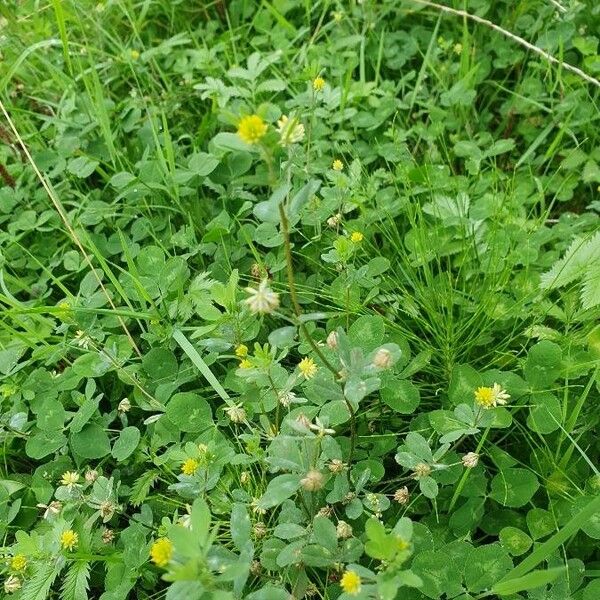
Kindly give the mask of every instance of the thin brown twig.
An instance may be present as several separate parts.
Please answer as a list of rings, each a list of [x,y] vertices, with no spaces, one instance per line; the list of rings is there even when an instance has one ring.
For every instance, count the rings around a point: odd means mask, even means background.
[[[453,8],[427,0],[411,0],[412,2],[437,9],[441,11],[465,18],[466,18],[489,27],[544,58],[549,62],[557,65],[577,75],[586,81],[600,88],[600,81],[577,67],[558,59],[535,45],[486,19],[465,11]]]

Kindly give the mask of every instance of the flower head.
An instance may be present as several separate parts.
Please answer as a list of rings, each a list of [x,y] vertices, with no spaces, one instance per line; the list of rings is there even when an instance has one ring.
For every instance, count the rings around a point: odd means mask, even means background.
[[[340,584],[344,592],[350,595],[358,595],[361,590],[361,579],[359,575],[354,571],[350,570],[346,570],[343,575],[340,581]]]
[[[95,482],[98,478],[99,474],[97,470],[93,469],[89,469],[85,474],[85,479],[87,483],[91,483]]]
[[[424,463],[418,463],[414,468],[413,478],[418,479],[429,476],[431,472],[431,468],[428,464]]]
[[[133,60],[135,60],[139,59],[140,55],[139,51],[133,49],[130,51],[130,55]]]
[[[344,166],[341,160],[339,159],[335,159],[332,164],[332,169],[336,171],[342,171],[344,167]]]
[[[330,349],[336,349],[338,345],[338,335],[335,331],[333,331],[328,334],[326,341],[327,345]]]
[[[173,543],[167,538],[160,538],[153,543],[150,552],[150,557],[153,563],[160,567],[164,567],[167,566],[171,559],[173,554]]]
[[[408,488],[405,486],[396,490],[393,497],[395,501],[402,505],[407,504],[410,496]]]
[[[462,457],[461,461],[464,467],[469,469],[474,468],[478,465],[479,458],[478,454],[473,452],[469,452]]]
[[[248,369],[252,368],[252,363],[249,359],[245,358],[241,360],[239,364],[239,368],[244,369]]]
[[[270,314],[279,306],[279,295],[273,291],[270,287],[267,279],[263,279],[257,288],[246,288],[246,290],[251,296],[244,301],[248,306],[252,313]]]
[[[298,143],[304,139],[305,131],[304,125],[299,122],[297,118],[290,119],[284,115],[277,122],[278,127],[277,130],[280,135],[280,139],[279,144],[284,147],[286,147],[294,143]]]
[[[393,362],[393,358],[391,352],[384,348],[380,348],[376,353],[373,358],[372,363],[375,367],[383,369],[387,369],[391,366]]]
[[[278,393],[277,397],[280,404],[286,408],[288,408],[291,404],[296,402],[296,395],[294,392],[287,390],[283,390]]]
[[[43,503],[37,504],[38,508],[44,509],[43,518],[47,520],[59,514],[62,509],[62,502],[54,500],[49,505],[41,504]]]
[[[309,357],[304,357],[298,365],[299,370],[306,380],[310,379],[314,377],[316,373],[318,368],[313,359]]]
[[[313,469],[307,472],[305,476],[300,482],[301,485],[304,490],[310,492],[314,492],[320,490],[323,486],[325,482],[323,474],[319,470]]]
[[[257,115],[250,115],[244,117],[239,121],[237,135],[246,143],[252,145],[258,143],[267,132],[267,125],[261,117]]]
[[[115,536],[113,531],[109,529],[104,529],[104,530],[101,537],[103,543],[105,544],[109,544],[114,540]]]
[[[318,92],[322,91],[325,85],[325,79],[319,76],[313,80],[312,85],[314,91]]]
[[[61,547],[66,550],[71,551],[75,549],[78,544],[79,540],[78,534],[70,529],[65,531],[61,534],[60,539]]]
[[[199,467],[199,462],[193,458],[189,458],[182,463],[181,469],[182,473],[189,476],[194,475]]]
[[[341,519],[336,526],[336,535],[338,539],[346,539],[352,536],[353,531],[351,525]]]
[[[62,476],[60,481],[61,485],[71,488],[78,485],[78,482],[80,478],[79,474],[76,472],[66,471]]]
[[[358,231],[354,231],[350,236],[350,240],[354,243],[359,243],[363,241],[364,239],[364,235],[363,233]]]
[[[4,591],[8,594],[17,591],[22,587],[21,580],[17,577],[11,574],[4,582]]]
[[[332,459],[327,466],[328,466],[329,471],[334,474],[338,474],[342,472],[343,472],[346,467],[346,464],[340,459]]]
[[[498,383],[494,383],[492,387],[481,387],[477,388],[474,394],[475,396],[475,402],[484,409],[488,409],[496,407],[500,405],[505,405],[510,398],[510,396]]]
[[[235,351],[235,355],[240,358],[245,358],[248,354],[248,348],[245,344],[240,344],[236,346]]]
[[[119,402],[117,409],[119,412],[124,413],[128,412],[131,408],[131,403],[128,398],[125,398]]]
[[[10,560],[10,569],[16,572],[22,571],[26,569],[28,561],[25,555],[21,554],[17,554]]]
[[[247,414],[241,403],[229,407],[225,409],[225,413],[226,412],[230,420],[234,423],[242,423],[247,419]]]

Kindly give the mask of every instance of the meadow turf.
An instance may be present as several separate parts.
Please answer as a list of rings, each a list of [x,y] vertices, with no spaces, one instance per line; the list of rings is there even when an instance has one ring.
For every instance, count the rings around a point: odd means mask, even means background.
[[[0,569],[0,596],[20,600],[284,600],[314,598],[325,600],[600,600],[600,143],[600,4],[574,0],[443,0],[23,0],[0,4]]]

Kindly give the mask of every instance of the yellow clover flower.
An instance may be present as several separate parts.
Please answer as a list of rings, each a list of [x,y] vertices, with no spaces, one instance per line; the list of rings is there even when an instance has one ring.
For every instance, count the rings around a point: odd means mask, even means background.
[[[153,563],[160,567],[163,567],[167,566],[171,559],[173,554],[173,543],[167,538],[160,538],[155,541],[150,550],[150,556]]]
[[[483,408],[486,409],[494,408],[500,405],[505,405],[510,397],[510,396],[498,383],[494,383],[492,387],[480,387],[475,390],[474,394],[476,403]]]
[[[261,117],[255,114],[253,115],[245,116],[239,121],[237,134],[244,142],[251,145],[256,144],[263,138],[267,131],[267,125]]]
[[[340,584],[344,592],[350,595],[354,596],[359,594],[361,590],[361,579],[359,575],[354,571],[350,570],[346,570],[343,575],[341,579]]]
[[[63,549],[70,551],[74,550],[78,544],[79,540],[78,534],[70,529],[63,532],[60,537],[60,542]]]
[[[332,164],[332,169],[336,171],[342,171],[344,167],[344,166],[341,160],[339,159],[335,159]]]
[[[12,558],[10,562],[10,569],[17,572],[25,570],[28,562],[26,556],[22,554],[17,554]]]
[[[304,378],[308,380],[315,376],[318,368],[313,359],[308,357],[304,357],[298,365],[300,371]]]
[[[358,231],[354,231],[350,236],[350,240],[354,243],[359,243],[363,241],[364,239],[364,235],[363,233]]]
[[[181,470],[183,474],[192,476],[196,472],[199,467],[199,462],[192,458],[188,458],[182,465]]]
[[[322,91],[325,85],[325,79],[319,76],[314,79],[312,83],[313,89],[314,91],[318,92]]]
[[[241,344],[235,347],[235,355],[240,358],[245,358],[248,354],[248,348],[245,344]]]

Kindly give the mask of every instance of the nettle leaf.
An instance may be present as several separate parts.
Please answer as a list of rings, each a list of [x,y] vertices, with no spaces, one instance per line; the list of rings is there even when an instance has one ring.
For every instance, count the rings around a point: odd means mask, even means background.
[[[528,503],[539,488],[539,483],[535,474],[528,470],[520,468],[510,468],[500,471],[492,480],[490,497],[504,506],[513,507],[521,507]]]

